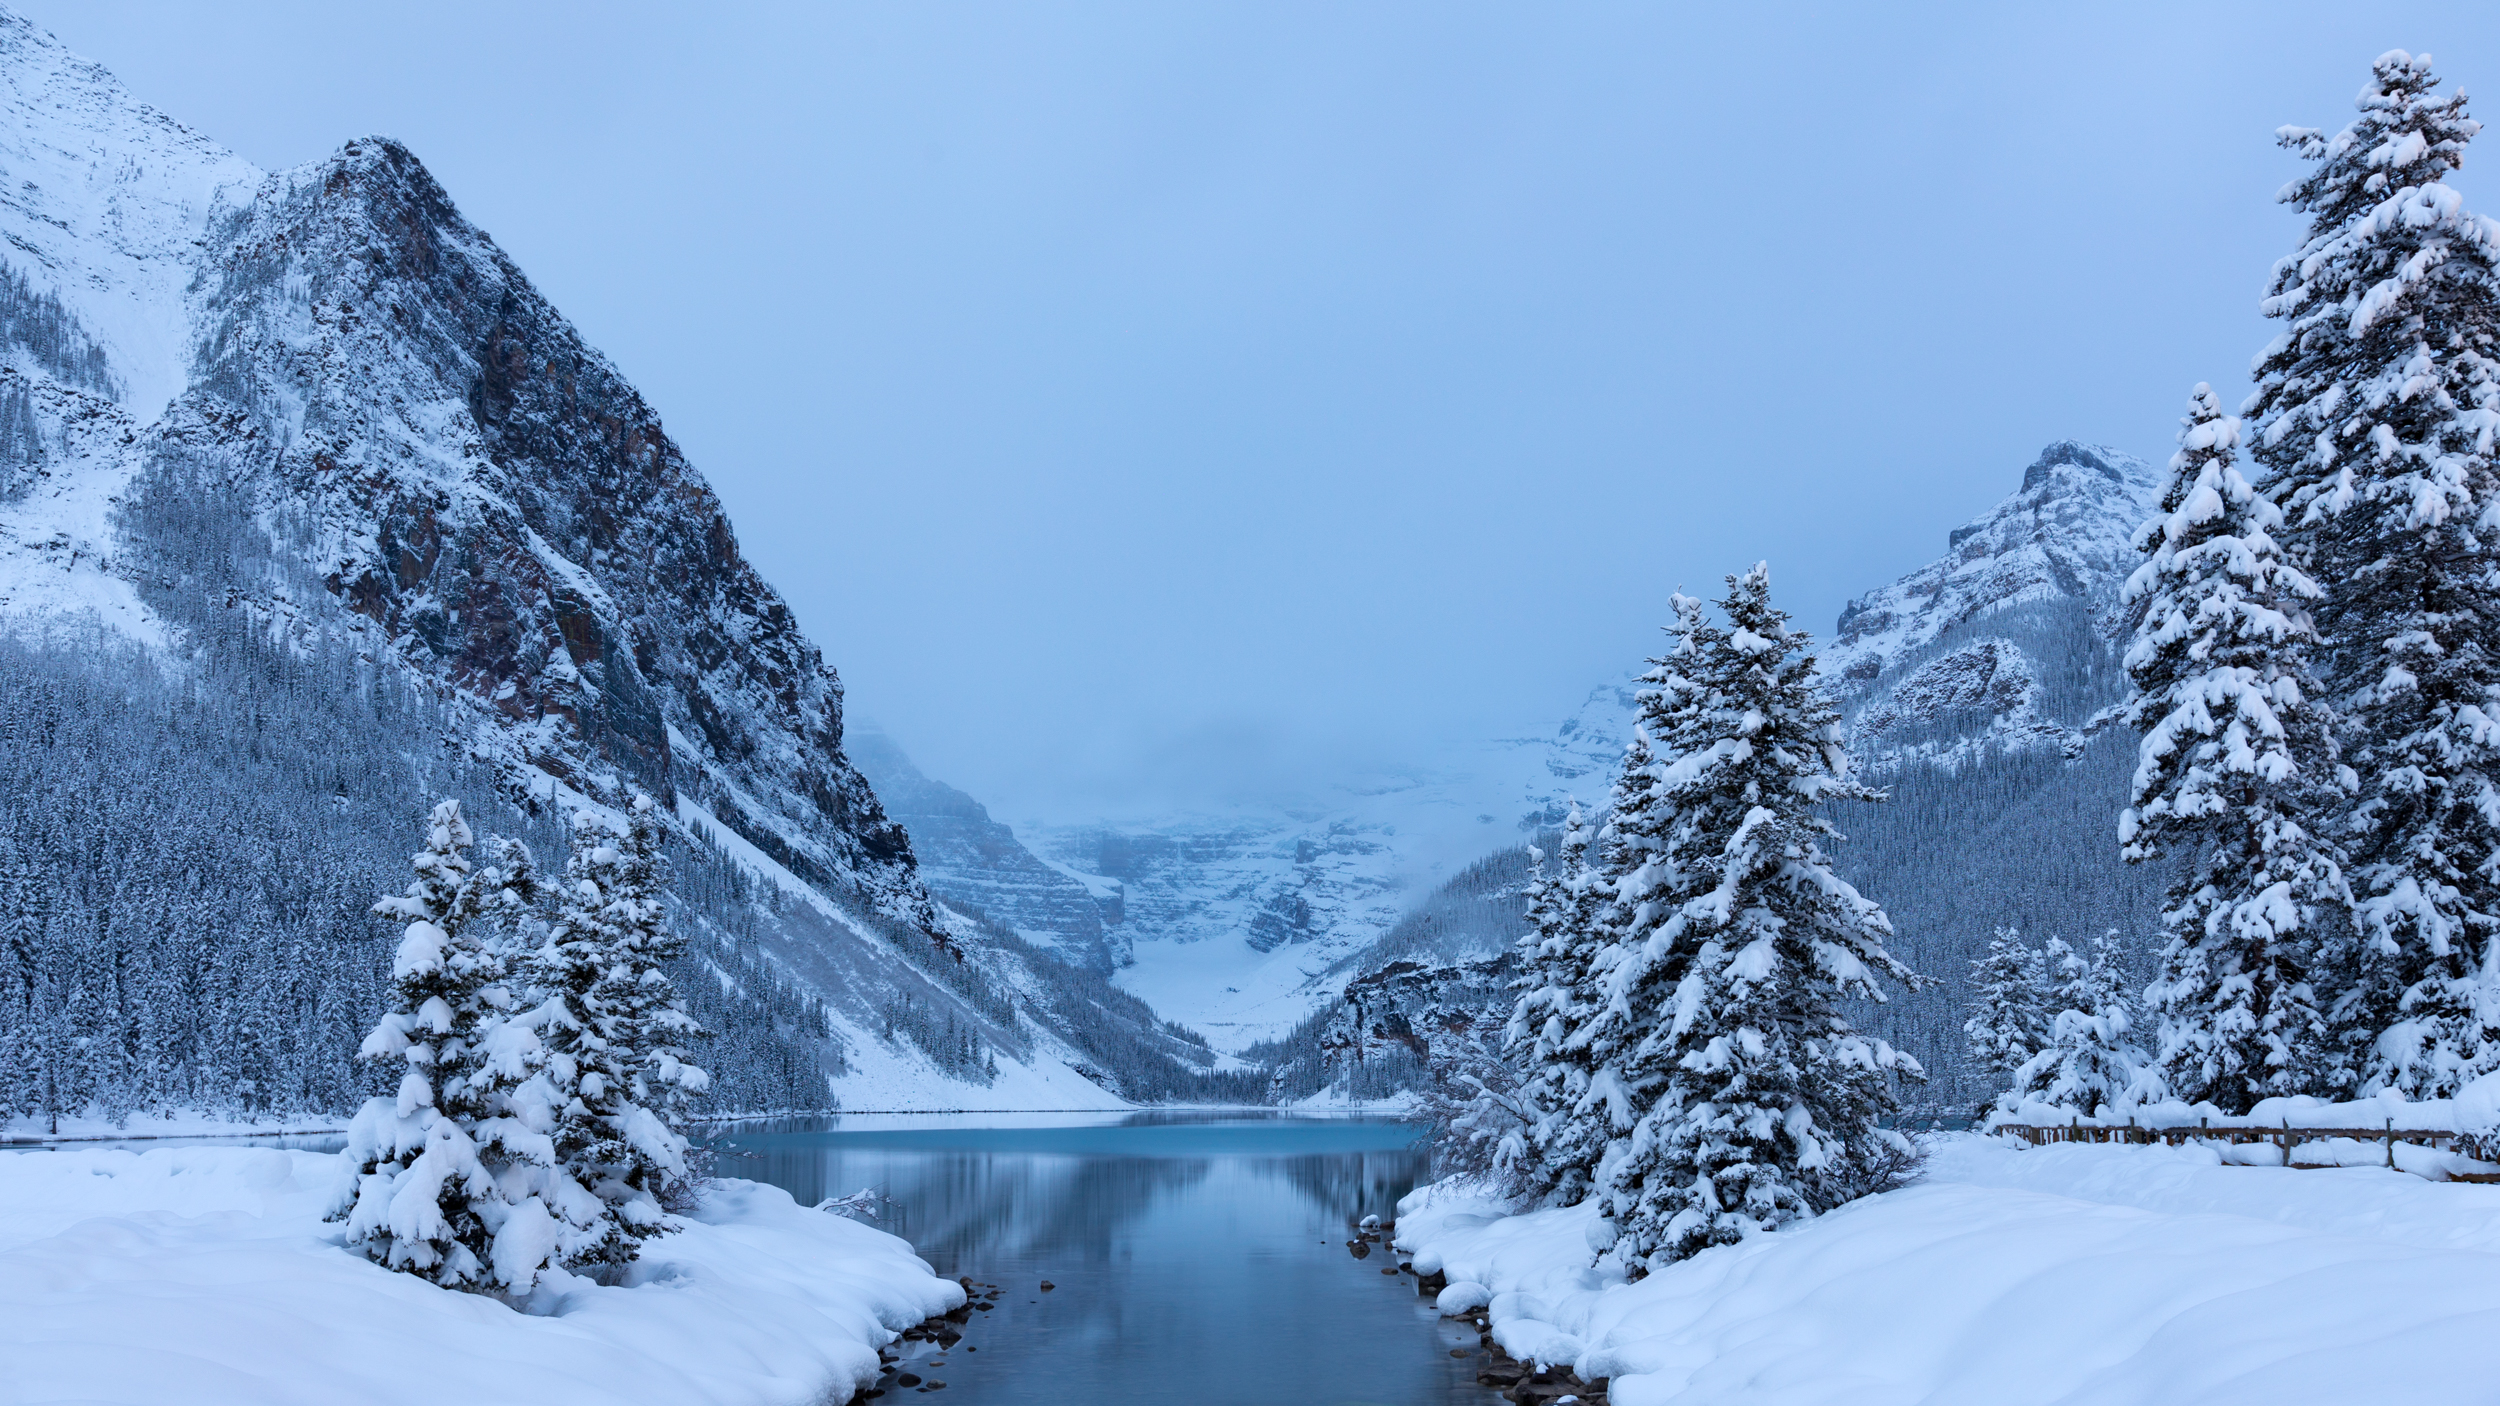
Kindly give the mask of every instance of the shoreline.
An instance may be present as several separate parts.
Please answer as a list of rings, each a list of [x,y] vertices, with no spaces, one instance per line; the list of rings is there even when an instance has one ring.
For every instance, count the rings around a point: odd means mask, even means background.
[[[975,1311],[987,1312],[1004,1291],[996,1284],[961,1276],[954,1281],[965,1290],[965,1302],[898,1333],[892,1341],[879,1348],[880,1372],[874,1380],[857,1387],[847,1401],[849,1406],[858,1406],[897,1390],[925,1391],[946,1389],[943,1379],[925,1379],[904,1369],[909,1361],[901,1344],[923,1342],[936,1343],[938,1353],[951,1352],[962,1339]],[[931,1362],[930,1366],[944,1366],[943,1362]],[[906,1375],[914,1379],[908,1382],[900,1380]]]
[[[1586,1406],[1608,1406],[1608,1381],[1603,1377],[1585,1381],[1565,1366],[1540,1368],[1533,1362],[1513,1357],[1494,1340],[1488,1309],[1480,1304],[1449,1312],[1440,1312],[1437,1299],[1449,1282],[1445,1273],[1419,1274],[1413,1267],[1413,1255],[1395,1246],[1396,1221],[1378,1220],[1354,1226],[1355,1239],[1346,1243],[1356,1262],[1366,1260],[1375,1245],[1394,1257],[1394,1265],[1383,1269],[1413,1281],[1418,1297],[1431,1300],[1443,1319],[1471,1323],[1478,1331],[1479,1350],[1487,1360],[1476,1369],[1476,1382],[1519,1406],[1571,1399]],[[1463,1350],[1454,1350],[1452,1356],[1463,1355]]]
[[[1316,1119],[1394,1116],[1407,1111],[1400,1106],[1315,1108],[1260,1104],[1136,1104],[1123,1109],[976,1107],[936,1109],[855,1108],[812,1111],[707,1115],[688,1119],[693,1125],[718,1126],[801,1118],[878,1117],[1055,1116],[1079,1114],[1110,1118],[1157,1113],[1205,1113],[1264,1114],[1278,1117]],[[23,1148],[103,1142],[338,1136],[346,1132],[344,1121],[317,1125],[272,1126],[243,1123],[227,1126],[149,1123],[135,1129],[52,1133],[0,1131],[0,1148]]]

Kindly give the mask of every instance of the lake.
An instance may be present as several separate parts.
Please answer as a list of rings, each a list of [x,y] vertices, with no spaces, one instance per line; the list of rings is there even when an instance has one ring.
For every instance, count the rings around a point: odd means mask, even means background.
[[[1426,1406],[1499,1401],[1476,1381],[1475,1330],[1440,1318],[1380,1249],[1356,1260],[1346,1246],[1363,1215],[1393,1216],[1397,1199],[1430,1176],[1413,1127],[1386,1121],[1229,1113],[1116,1115],[850,1115],[742,1123],[714,1129],[715,1172],[780,1185],[805,1205],[871,1188],[891,1199],[879,1226],[909,1240],[940,1274],[1003,1288],[995,1311],[975,1313],[951,1351],[913,1342],[902,1369],[947,1385],[941,1395],[961,1403],[1186,1403],[1190,1406]],[[896,1387],[883,1400],[921,1393]]]

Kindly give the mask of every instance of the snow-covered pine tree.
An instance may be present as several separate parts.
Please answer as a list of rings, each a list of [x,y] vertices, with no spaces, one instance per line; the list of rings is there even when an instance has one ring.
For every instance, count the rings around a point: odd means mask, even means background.
[[[2042,955],[2022,942],[2018,929],[1999,925],[1984,955],[1972,961],[1970,1015],[1963,1028],[1971,1057],[1976,1067],[1998,1075],[2011,1076],[2048,1043]]]
[[[1507,1027],[1505,1046],[1523,1075],[1516,1097],[1526,1121],[1512,1191],[1554,1204],[1575,1205],[1590,1193],[1593,1171],[1613,1131],[1607,1118],[1592,1116],[1586,1107],[1593,1070],[1587,1027],[1597,998],[1589,968],[1597,944],[1596,921],[1603,899],[1600,882],[1588,862],[1590,835],[1576,799],[1572,800],[1550,872],[1534,847],[1527,917],[1531,929],[1519,941],[1520,994]]]
[[[2487,973],[2500,899],[2500,604],[2492,530],[2500,509],[2493,436],[2500,419],[2500,224],[2468,212],[2446,178],[2479,128],[2460,93],[2439,98],[2429,59],[2394,50],[2376,60],[2354,124],[2334,136],[2286,127],[2277,139],[2316,165],[2280,197],[2311,218],[2301,249],[2277,265],[2262,310],[2285,326],[2260,356],[2247,414],[2261,491],[2283,509],[2292,560],[2325,588],[2315,615],[2326,647],[2321,673],[2359,789],[2342,834],[2361,933],[2340,989],[2324,993],[2331,1037],[2356,1067],[2359,1092],[2397,1089],[2416,1099],[2446,1095],[2500,1061]]]
[[[1647,1032],[1647,1013],[1630,990],[1671,990],[1689,954],[1651,939],[1678,897],[1679,874],[1666,850],[1674,812],[1661,798],[1665,770],[1656,739],[1673,735],[1690,703],[1679,687],[1707,618],[1704,602],[1678,592],[1670,597],[1669,648],[1650,663],[1636,692],[1634,728],[1608,798],[1608,818],[1592,844],[1583,841],[1564,878],[1574,885],[1549,981],[1556,996],[1542,1005],[1536,1035],[1561,1066],[1538,1096],[1555,1098],[1554,1107],[1537,1118],[1529,1138],[1536,1169],[1528,1184],[1553,1204],[1576,1204],[1596,1192],[1599,1167],[1616,1141],[1631,1133],[1665,1081],[1628,1083],[1625,1056]]]
[[[531,1016],[547,1049],[544,1076],[556,1111],[555,1150],[562,1167],[597,1194],[605,1208],[598,1233],[573,1246],[567,1263],[586,1265],[630,1263],[643,1240],[665,1229],[664,1205],[687,1176],[687,1143],[682,1131],[685,1101],[705,1086],[704,1072],[684,1060],[684,1046],[696,1030],[662,968],[683,946],[666,925],[661,895],[660,830],[650,798],[638,795],[623,835],[595,810],[578,812],[554,921],[530,968],[542,1004]]]
[[[347,1222],[346,1240],[378,1263],[448,1286],[526,1293],[543,1269],[599,1226],[604,1208],[557,1165],[544,1098],[513,1098],[536,1074],[542,1055],[534,1029],[510,1018],[506,960],[491,931],[497,919],[527,906],[527,851],[509,841],[499,847],[499,865],[476,869],[466,855],[474,837],[455,800],[432,810],[425,847],[411,861],[417,875],[404,894],[377,902],[376,915],[407,920],[394,960],[387,1010],[361,1049],[362,1057],[404,1065],[396,1094],[369,1100],[352,1120],[342,1158],[347,1173],[333,1217]]]
[[[2166,942],[2160,974],[2147,995],[2157,1019],[2152,1067],[2171,1096],[2241,1114],[2261,1098],[2294,1093],[2331,1094],[2344,1084],[2329,1051],[2311,974],[2350,947],[2351,901],[2327,827],[2344,798],[2322,695],[2309,671],[2317,638],[2310,611],[2321,590],[2285,558],[2277,540],[2283,516],[2233,465],[2238,429],[2207,385],[2199,384],[2182,427],[2164,514],[2139,528],[2136,545],[2148,555],[2123,590],[2139,621],[2125,660],[2133,687],[2126,718],[2143,734],[2130,805],[2119,820],[2122,854],[2132,863],[2169,855],[2177,864],[2163,915]]]
[[[634,963],[634,981],[626,1008],[625,1039],[636,1102],[656,1116],[670,1133],[681,1164],[691,1106],[710,1086],[707,1072],[691,1062],[692,1045],[703,1035],[666,970],[685,950],[685,939],[669,926],[663,900],[667,883],[663,828],[653,799],[639,793],[631,806],[612,892],[631,907],[618,915],[625,951]],[[967,1032],[968,1047],[980,1049]]]
[[[1729,580],[1722,629],[1679,602],[1679,645],[1653,674],[1658,700],[1643,709],[1660,754],[1647,813],[1616,819],[1657,839],[1646,860],[1655,888],[1628,874],[1618,893],[1637,905],[1617,930],[1610,999],[1641,1031],[1621,1060],[1620,1084],[1647,1096],[1637,1125],[1607,1151],[1597,1194],[1620,1261],[1637,1272],[1812,1215],[1846,1198],[1868,1164],[1907,1153],[1906,1141],[1876,1124],[1895,1105],[1891,1077],[1921,1077],[1915,1060],[1853,1029],[1840,1008],[1846,999],[1885,999],[1877,980],[1920,981],[1886,951],[1890,920],[1833,872],[1821,844],[1838,833],[1823,811],[1832,801],[1881,799],[1853,778],[1834,707],[1817,691],[1806,637],[1770,604],[1766,564]]]
[[[2123,948],[2115,930],[2096,941],[2090,960],[2056,937],[2046,940],[2044,958],[2054,983],[2047,1044],[2015,1074],[2013,1087],[2000,1104],[2008,1109],[2025,1100],[2043,1102],[2090,1116],[2126,1103],[2137,1091],[2144,1058],[2133,1042],[2134,1007],[2126,991]]]

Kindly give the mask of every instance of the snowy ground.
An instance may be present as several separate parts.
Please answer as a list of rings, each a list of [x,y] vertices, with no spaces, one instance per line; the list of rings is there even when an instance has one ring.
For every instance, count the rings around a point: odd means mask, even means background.
[[[799,1206],[780,1190],[734,1179],[715,1183],[692,1225],[648,1247],[627,1288],[565,1277],[536,1294],[526,1313],[383,1270],[340,1248],[320,1217],[337,1171],[334,1157],[269,1149],[187,1147],[134,1152],[91,1149],[0,1154],[0,1403],[424,1403],[837,1403],[878,1373],[876,1349],[896,1331],[964,1302],[959,1285],[936,1278],[901,1239]]]
[[[2436,1183],[2392,1170],[2225,1167],[2206,1149],[2067,1145],[2023,1150],[1970,1135],[1939,1140],[1925,1181],[1785,1232],[1708,1253],[1633,1285],[1588,1269],[1586,1209],[1503,1217],[1486,1201],[1427,1188],[1402,1205],[1397,1240],[1423,1272],[1446,1272],[1445,1310],[1486,1303],[1504,1350],[1609,1380],[1618,1406],[1831,1403],[2264,1403],[2499,1400],[2486,1355],[2500,1335],[2500,1186]]]
[[[0,1120],[0,1142],[93,1141],[209,1137],[229,1139],[250,1136],[309,1135],[344,1133],[347,1115],[316,1115],[238,1120],[192,1109],[167,1113],[133,1115],[118,1123],[91,1113],[59,1117],[55,1134],[53,1120],[25,1117]]]

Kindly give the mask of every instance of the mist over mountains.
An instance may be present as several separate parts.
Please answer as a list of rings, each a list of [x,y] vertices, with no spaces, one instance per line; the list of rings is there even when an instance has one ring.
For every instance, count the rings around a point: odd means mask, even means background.
[[[1850,602],[1819,651],[1825,686],[1842,708],[1861,769],[1891,794],[1886,804],[1843,808],[1837,860],[1847,877],[1888,907],[1900,935],[1896,953],[1935,984],[1862,1015],[1929,1066],[1928,1100],[1967,1103],[1983,1091],[1963,1066],[1961,1026],[1966,966],[1999,924],[2084,941],[2114,927],[2139,947],[2152,931],[2161,876],[2119,862],[2114,823],[2134,761],[2134,734],[2111,726],[2127,685],[2119,661],[2128,628],[2118,590],[2138,559],[2129,537],[2156,507],[2162,480],[2154,466],[2109,447],[2056,441],[2021,472],[2020,488],[1989,512],[1945,534],[1946,556]],[[1104,971],[1234,1051],[1281,1040],[1271,1058],[1305,1063],[1288,1092],[1316,1092],[1314,1045],[1347,982],[1395,963],[1461,964],[1500,956],[1518,935],[1529,843],[1558,827],[1571,801],[1599,816],[1629,736],[1635,681],[1601,685],[1549,735],[1490,744],[1437,780],[1342,800],[1337,808],[1177,820],[1158,826],[1067,823],[1014,831],[984,817],[979,842],[921,847],[931,887]],[[917,835],[953,834],[957,820],[907,818]],[[1463,861],[1434,855],[1471,829],[1478,845]],[[897,790],[871,765],[883,795],[918,794],[919,775]],[[1362,1075],[1371,1094],[1388,1092],[1400,1076]],[[958,809],[978,804],[943,786]]]

